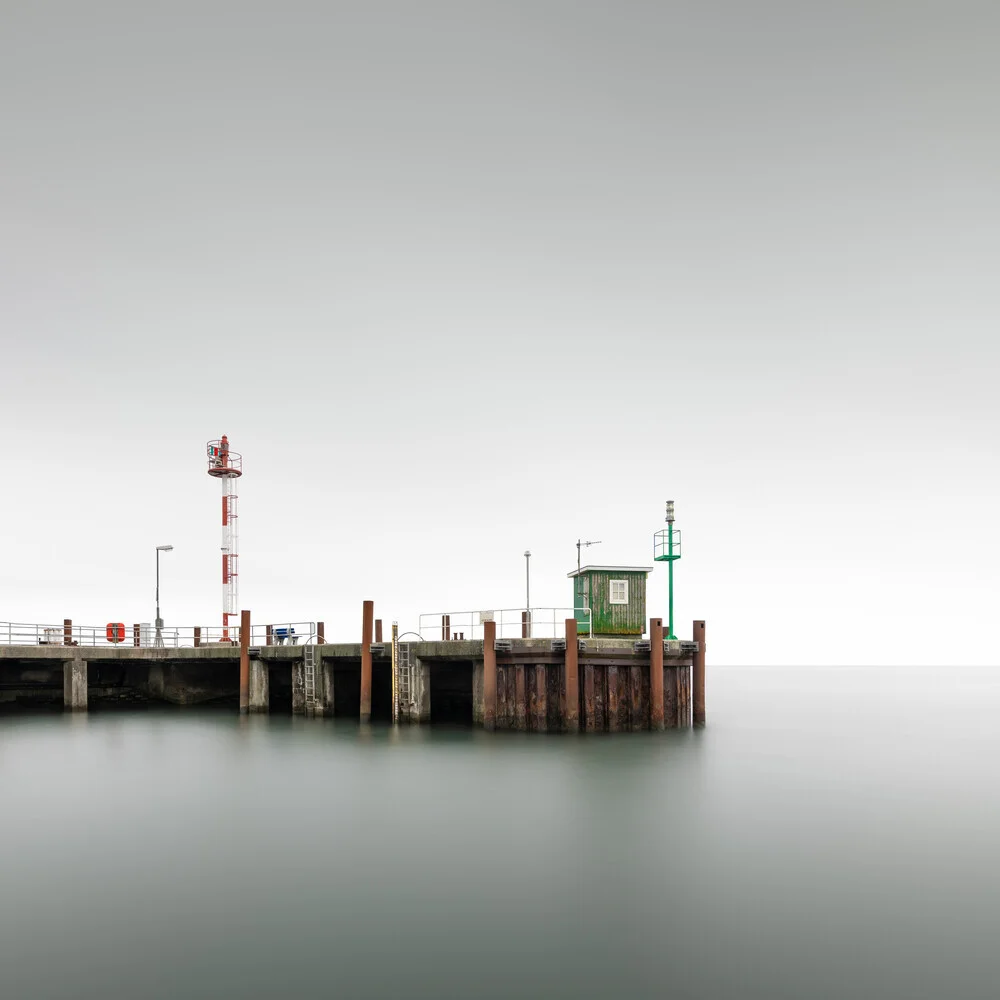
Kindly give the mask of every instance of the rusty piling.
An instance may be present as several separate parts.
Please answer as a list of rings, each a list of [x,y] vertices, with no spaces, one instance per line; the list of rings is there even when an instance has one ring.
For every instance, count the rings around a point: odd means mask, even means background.
[[[361,657],[360,714],[360,721],[369,723],[371,716],[372,674],[372,661],[371,646],[372,642],[374,605],[372,600],[363,601],[363,613]]]
[[[321,645],[325,644],[325,623],[321,621],[316,623],[317,635],[317,644]]]
[[[200,647],[201,643],[201,627],[194,627],[194,635],[193,642],[195,647]]]
[[[694,620],[693,625],[693,638],[698,644],[698,650],[693,659],[692,681],[693,691],[693,725],[700,728],[706,726],[706,710],[705,689],[706,667],[705,632],[705,620]]]
[[[72,638],[72,619],[64,619],[63,626],[63,644],[70,647],[73,643]]]
[[[654,730],[661,730],[665,728],[664,711],[664,666],[663,623],[662,618],[650,618],[650,728]]]
[[[265,645],[270,646],[273,644],[273,625],[269,624],[265,626]]]
[[[484,669],[483,692],[484,701],[483,716],[484,729],[492,731],[496,728],[497,698],[497,667],[495,646],[496,630],[496,624],[492,621],[484,622],[484,642],[483,649]]]
[[[375,643],[380,644],[383,642],[382,633],[382,619],[376,619],[374,623],[374,639]]]
[[[249,713],[249,650],[251,635],[251,611],[242,609],[241,613],[240,636],[240,663],[239,686],[239,710],[241,714]]]
[[[577,630],[577,622],[575,618],[567,618],[565,622],[566,639],[564,693],[565,697],[565,727],[568,732],[579,732],[579,676],[578,672],[579,654]]]

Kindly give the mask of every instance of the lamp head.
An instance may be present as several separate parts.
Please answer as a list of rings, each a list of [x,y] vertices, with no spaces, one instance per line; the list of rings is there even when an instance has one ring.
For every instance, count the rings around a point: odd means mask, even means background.
[[[665,519],[667,523],[673,523],[675,519],[674,512],[674,501],[670,500],[666,502],[666,517]]]
[[[173,549],[173,545],[164,545],[156,546],[156,551],[170,551]]]

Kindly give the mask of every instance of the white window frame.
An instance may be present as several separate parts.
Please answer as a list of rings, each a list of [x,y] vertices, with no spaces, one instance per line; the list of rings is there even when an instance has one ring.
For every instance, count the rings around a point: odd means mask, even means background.
[[[626,605],[629,603],[628,598],[628,580],[621,580],[613,579],[609,581],[609,603],[615,605]],[[620,600],[615,598],[616,587],[620,587],[623,596]]]

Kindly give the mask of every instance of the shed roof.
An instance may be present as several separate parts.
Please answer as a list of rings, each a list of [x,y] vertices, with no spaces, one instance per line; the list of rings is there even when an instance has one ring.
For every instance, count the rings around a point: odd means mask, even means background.
[[[571,578],[593,571],[608,572],[648,573],[653,571],[653,567],[645,566],[597,565],[586,565],[575,571],[570,572],[567,576]]]

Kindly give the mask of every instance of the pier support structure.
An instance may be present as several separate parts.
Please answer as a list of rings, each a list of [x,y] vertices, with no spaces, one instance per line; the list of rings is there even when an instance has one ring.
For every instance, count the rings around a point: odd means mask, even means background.
[[[361,654],[360,703],[360,722],[369,722],[371,718],[372,684],[372,659],[371,646],[373,639],[373,628],[374,606],[373,601],[367,599],[363,604],[363,614]]]
[[[240,637],[239,709],[241,714],[245,714],[249,711],[250,701],[250,668],[249,651],[251,631],[251,614],[249,610],[243,610],[241,614]]]
[[[661,730],[665,727],[663,622],[661,618],[652,618],[649,625],[650,639],[650,727],[654,730]]]
[[[698,650],[693,659],[692,679],[693,695],[693,726],[699,728],[706,726],[706,710],[705,689],[706,667],[705,630],[705,620],[694,620],[692,638],[698,643]]]
[[[495,622],[489,621],[484,624],[483,663],[483,728],[492,732],[496,727],[497,699],[497,667],[495,646],[496,628]]]
[[[249,712],[256,714],[265,714],[269,712],[269,675],[267,663],[258,658],[249,661]]]
[[[87,711],[88,705],[88,663],[81,657],[77,655],[64,662],[63,671],[63,682],[64,704],[65,709],[71,711]]]
[[[578,665],[579,653],[577,629],[577,623],[575,618],[567,618],[565,622],[566,647],[565,656],[565,673],[564,688],[565,710],[563,715],[566,732],[579,732],[579,688]]]

